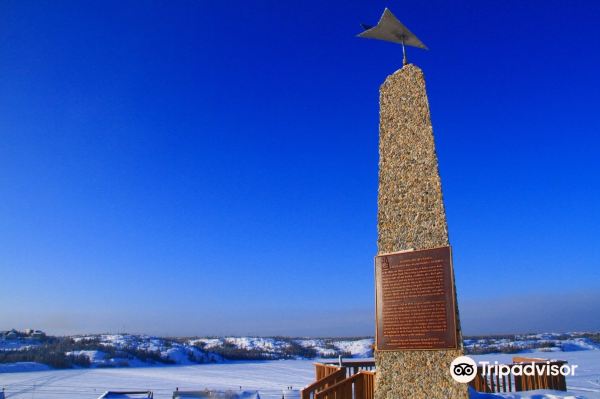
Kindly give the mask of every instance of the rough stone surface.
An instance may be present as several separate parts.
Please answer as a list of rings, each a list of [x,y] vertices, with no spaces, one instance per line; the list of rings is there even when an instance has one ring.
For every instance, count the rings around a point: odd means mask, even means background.
[[[447,226],[428,102],[423,73],[418,67],[409,64],[388,77],[380,89],[380,119],[378,217],[378,254],[396,252],[411,249],[419,250],[449,245]],[[377,370],[376,399],[429,399],[468,398],[467,385],[455,382],[449,372],[449,365],[454,358],[463,354],[459,320],[457,311],[457,333],[462,347],[456,350],[407,351],[378,351],[375,355]]]

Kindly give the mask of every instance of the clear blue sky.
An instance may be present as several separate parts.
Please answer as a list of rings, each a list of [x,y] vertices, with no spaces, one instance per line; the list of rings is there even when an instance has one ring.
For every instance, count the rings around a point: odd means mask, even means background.
[[[375,23],[386,5],[432,49],[428,52],[410,48],[407,56],[425,71],[445,197],[463,326],[466,334],[544,330],[600,329],[600,117],[600,50],[598,29],[600,3],[591,1],[468,1],[389,2],[255,1],[216,2],[183,0],[78,2],[2,1],[0,11],[0,329],[34,327],[57,333],[120,331],[181,335],[212,334],[371,335],[374,328],[373,256],[376,252],[378,86],[401,65],[401,49],[393,44],[357,39],[360,22]]]

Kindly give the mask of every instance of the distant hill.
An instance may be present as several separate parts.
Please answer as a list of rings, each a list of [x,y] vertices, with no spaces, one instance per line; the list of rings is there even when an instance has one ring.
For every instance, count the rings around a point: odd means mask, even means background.
[[[126,334],[97,334],[62,337],[48,336],[37,330],[23,332],[12,330],[0,332],[0,362],[6,365],[21,362],[37,363],[56,368],[113,367],[135,367],[157,365],[211,363],[244,360],[308,359],[317,358],[367,358],[372,356],[373,339],[369,337],[345,338],[244,337],[197,337],[171,338]],[[496,336],[464,337],[465,351],[470,354],[527,352],[532,350],[554,352],[580,350],[600,350],[600,334],[576,332],[563,334],[553,333]]]
[[[44,364],[56,368],[87,367],[114,367],[145,366],[163,364],[190,364],[224,362],[238,360],[266,360],[320,358],[336,358],[340,356],[347,358],[372,357],[372,338],[301,338],[279,337],[205,337],[171,338],[126,334],[97,334],[62,337],[46,336],[36,339],[13,330],[10,335],[0,332],[0,363],[32,362]]]

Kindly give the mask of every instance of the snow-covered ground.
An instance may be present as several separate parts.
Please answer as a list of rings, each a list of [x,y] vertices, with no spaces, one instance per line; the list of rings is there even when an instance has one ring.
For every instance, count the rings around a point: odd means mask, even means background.
[[[162,366],[131,368],[59,370],[14,373],[10,372],[0,373],[0,385],[6,388],[7,398],[24,399],[34,398],[49,399],[66,399],[70,398],[87,399],[97,398],[103,392],[110,389],[148,389],[153,390],[157,399],[170,399],[173,390],[177,387],[181,389],[211,389],[258,390],[263,398],[281,398],[283,391],[289,386],[298,389],[310,383],[314,379],[313,360],[277,360],[273,361],[235,362],[181,366]],[[498,395],[477,395],[478,399],[504,398],[519,399],[555,399],[559,398],[578,399],[600,399],[600,351],[596,350],[553,353],[551,357],[567,361],[573,365],[578,365],[575,376],[567,378],[568,392],[537,391]],[[511,361],[512,355],[498,354],[472,356],[477,360],[506,363]],[[547,352],[534,352],[527,355],[534,357],[549,357]]]
[[[181,366],[161,366],[137,368],[87,369],[77,369],[13,373],[0,373],[0,387],[6,387],[7,399],[20,398],[66,399],[70,398],[85,399],[94,399],[107,390],[152,390],[156,399],[169,399],[177,386],[182,390],[218,389],[223,390],[229,389],[258,390],[263,398],[281,398],[283,390],[290,386],[298,390],[311,382],[314,377],[312,361],[304,360],[278,360],[273,361],[238,362]]]

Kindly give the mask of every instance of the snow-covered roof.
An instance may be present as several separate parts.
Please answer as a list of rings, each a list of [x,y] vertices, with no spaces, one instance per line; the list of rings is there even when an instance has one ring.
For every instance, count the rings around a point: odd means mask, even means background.
[[[150,391],[107,391],[97,399],[152,399],[154,394]]]

